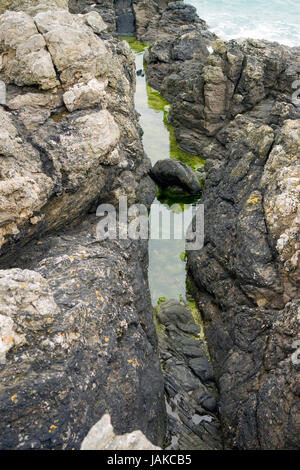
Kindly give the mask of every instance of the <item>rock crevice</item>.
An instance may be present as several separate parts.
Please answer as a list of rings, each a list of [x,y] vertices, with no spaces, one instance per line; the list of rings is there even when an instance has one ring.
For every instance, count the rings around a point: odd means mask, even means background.
[[[206,48],[207,38],[198,31],[186,34],[181,30],[175,36],[153,43],[146,55],[148,81],[172,103],[168,119],[175,127],[176,138],[183,149],[206,158],[206,186],[202,200],[205,210],[205,243],[203,249],[188,253],[188,270],[196,300],[204,320],[206,335],[220,393],[219,409],[222,426],[229,446],[242,449],[298,449],[300,445],[298,432],[299,400],[299,367],[292,359],[294,345],[299,337],[299,207],[300,110],[293,100],[293,83],[299,80],[300,66],[299,49],[268,42],[250,40],[225,42],[218,39],[213,42],[211,52]],[[199,46],[199,53],[195,55],[195,37]]]
[[[165,410],[162,375],[158,355],[157,342],[147,277],[147,244],[142,241],[100,241],[97,237],[98,219],[90,214],[103,202],[117,205],[121,195],[128,196],[128,204],[140,202],[150,206],[155,194],[155,186],[149,176],[150,163],[143,150],[137,113],[134,108],[135,75],[134,58],[129,46],[112,38],[99,14],[95,12],[74,15],[65,10],[65,2],[13,2],[8,12],[6,2],[0,2],[0,78],[7,86],[6,106],[0,106],[0,252],[0,417],[0,449],[78,449],[89,431],[105,413],[109,413],[116,432],[120,435],[139,429],[154,444],[163,445],[165,433]]]

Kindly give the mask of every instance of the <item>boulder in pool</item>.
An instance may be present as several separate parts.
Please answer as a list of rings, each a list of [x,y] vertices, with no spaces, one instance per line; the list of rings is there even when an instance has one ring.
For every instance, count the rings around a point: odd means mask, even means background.
[[[163,188],[169,188],[176,192],[184,192],[193,195],[201,194],[202,189],[197,174],[187,165],[175,159],[165,159],[157,162],[151,170],[151,176],[156,183]]]

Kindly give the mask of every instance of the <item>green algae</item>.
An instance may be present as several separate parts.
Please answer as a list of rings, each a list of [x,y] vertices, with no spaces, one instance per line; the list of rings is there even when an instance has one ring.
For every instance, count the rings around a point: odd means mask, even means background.
[[[148,104],[150,108],[157,112],[163,112],[163,122],[165,126],[169,133],[169,139],[170,149],[169,154],[170,158],[173,158],[179,160],[188,165],[194,170],[202,169],[205,163],[205,159],[201,158],[200,156],[188,153],[181,149],[178,144],[175,135],[175,131],[174,127],[168,121],[168,114],[170,107],[170,105],[157,90],[153,89],[149,84],[146,84],[146,89],[148,97]]]
[[[165,112],[165,107],[170,105],[169,104],[162,96],[162,95],[148,84],[146,84],[146,88],[148,100],[148,106],[155,111],[160,112]]]
[[[205,163],[205,159],[199,156],[187,153],[180,148],[176,140],[174,127],[168,122],[167,117],[167,113],[165,110],[164,121],[165,125],[169,131],[170,139],[170,157],[179,160],[184,163],[190,166],[194,170],[198,170],[203,168]]]
[[[197,170],[203,168],[205,161],[201,156],[188,153],[180,148],[176,140],[174,127],[168,121],[168,114],[170,107],[170,105],[159,92],[146,83],[146,91],[148,108],[158,113],[162,113],[162,124],[168,132],[169,136],[169,153],[168,157],[180,160],[190,166],[193,170]],[[127,41],[133,51],[139,56],[141,56],[149,46],[149,44],[140,42],[133,36],[119,36],[119,39]],[[141,67],[145,65],[141,58],[138,63]],[[159,136],[155,137],[159,139]]]
[[[195,338],[200,340],[205,341],[204,327],[203,322],[195,301],[188,295],[187,301],[188,305],[187,308],[191,314],[195,323],[200,329],[200,333],[197,335],[195,335]]]
[[[137,53],[142,53],[148,48],[150,44],[140,42],[133,36],[127,36],[121,35],[123,36],[119,36],[119,40],[125,40],[130,46],[133,51]]]
[[[185,332],[185,336],[198,340],[203,341],[207,350],[207,346],[205,338],[204,327],[202,319],[195,302],[189,294],[185,302],[181,295],[180,295],[178,300],[181,304],[191,315],[191,321],[188,322],[192,324],[192,321],[199,327],[200,331],[198,334],[193,334]],[[169,298],[163,297],[157,300],[157,305],[153,307],[154,315],[154,321],[157,333],[160,334],[164,332],[165,326],[160,323],[157,317],[158,312],[159,313],[161,304],[168,300],[172,300]],[[208,355],[208,349],[207,352]]]
[[[136,80],[135,106],[140,116],[140,124],[144,132],[143,137],[144,148],[153,165],[159,160],[170,158],[177,159],[188,165],[194,170],[202,169],[204,165],[204,159],[200,156],[187,153],[180,148],[175,137],[175,129],[168,121],[168,116],[170,105],[159,92],[146,83],[146,76],[138,75]],[[149,281],[153,305],[159,308],[159,304],[168,298],[183,300],[187,297],[186,284],[186,258],[180,255],[185,251],[185,239],[149,239]],[[175,203],[178,211],[184,212],[187,206],[193,206],[198,203],[200,196],[195,197],[185,194],[174,193],[169,189],[158,188],[157,197],[157,203],[164,206],[163,217],[170,211],[174,212]],[[126,40],[135,54],[137,71],[146,67],[142,55],[149,46],[138,41],[133,37],[127,37],[121,36],[121,40]]]
[[[164,298],[160,298],[158,301],[157,305],[153,307],[154,317],[154,322],[156,330],[156,331],[158,335],[164,332],[165,328],[165,326],[160,323],[157,317],[158,312],[159,314],[160,308],[160,304],[166,301],[168,299]]]
[[[185,205],[188,204],[194,204],[198,202],[200,198],[200,196],[198,195],[194,196],[187,194],[181,193],[177,193],[173,192],[170,188],[165,188],[157,187],[157,193],[156,197],[161,203],[166,205],[171,208],[172,206],[177,205],[181,207],[182,209],[182,213],[185,209]]]

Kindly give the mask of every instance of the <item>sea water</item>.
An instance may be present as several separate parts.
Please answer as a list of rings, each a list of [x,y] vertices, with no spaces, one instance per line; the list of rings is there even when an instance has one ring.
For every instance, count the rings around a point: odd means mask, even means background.
[[[208,23],[209,29],[216,33],[220,38],[225,40],[241,38],[265,39],[278,42],[290,46],[300,46],[300,0],[273,0],[269,1],[265,0],[189,0],[185,3],[189,3],[197,8],[198,15]]]

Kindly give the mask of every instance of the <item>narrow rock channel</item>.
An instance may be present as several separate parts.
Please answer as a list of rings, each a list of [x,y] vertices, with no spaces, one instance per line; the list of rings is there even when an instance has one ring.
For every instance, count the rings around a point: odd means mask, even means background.
[[[165,380],[166,404],[168,419],[168,431],[166,441],[167,448],[176,450],[207,449],[222,449],[222,441],[217,413],[217,393],[204,336],[201,319],[189,290],[186,275],[185,233],[179,233],[176,217],[184,212],[189,225],[201,196],[189,196],[182,194],[175,194],[157,186],[157,196],[151,207],[151,212],[160,212],[163,220],[174,220],[170,238],[160,230],[161,239],[149,239],[149,282],[152,301],[154,308],[159,344],[160,357]],[[146,74],[143,57],[148,46],[129,36],[119,37],[128,42],[135,54],[137,75],[135,101],[136,110],[140,115],[140,123],[144,132],[143,139],[144,148],[153,165],[163,159],[174,158],[190,166],[199,176],[205,163],[201,157],[186,153],[180,149],[176,141],[173,128],[168,122],[169,105],[158,92],[147,84]],[[151,218],[151,223],[157,223],[156,219]]]

